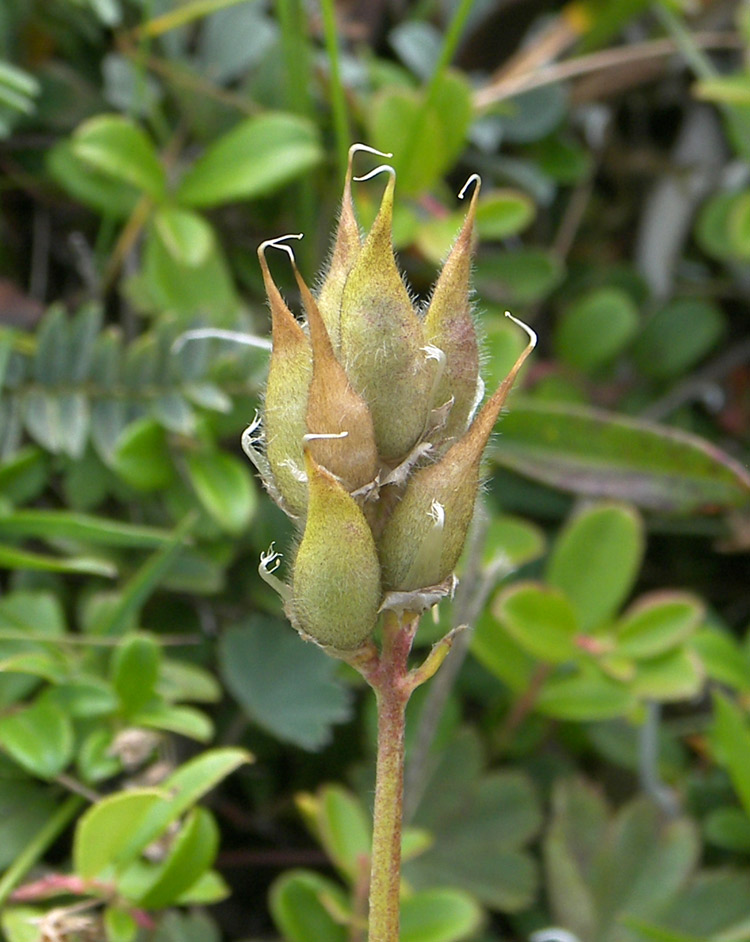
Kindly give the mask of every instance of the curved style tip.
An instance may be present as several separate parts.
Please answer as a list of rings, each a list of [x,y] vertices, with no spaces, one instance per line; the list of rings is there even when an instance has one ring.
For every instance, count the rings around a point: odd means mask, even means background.
[[[364,152],[389,159],[393,157],[393,153],[382,152],[368,145],[361,143],[355,143],[350,146],[348,153],[350,163],[357,152]]]
[[[291,588],[274,575],[281,564],[282,554],[275,550],[275,543],[272,541],[267,552],[261,552],[258,570],[260,576],[263,580],[267,584],[277,592],[284,602],[291,601]]]
[[[292,239],[298,240],[304,237],[303,233],[283,235],[263,242],[258,246],[257,253],[260,258],[264,261],[266,249],[270,247],[279,249],[287,252],[293,263],[295,259],[291,247],[285,244],[285,240]]]
[[[391,166],[386,164],[382,164],[372,170],[363,176],[353,177],[354,182],[364,182],[383,172],[388,172],[395,180],[396,174],[395,169]]]
[[[522,321],[515,317],[508,311],[506,310],[504,315],[525,331],[529,338],[528,352],[534,349],[538,341],[538,336],[533,329]]]
[[[463,185],[458,194],[458,198],[463,200],[469,187],[474,184],[476,189],[475,192],[477,195],[481,187],[481,176],[477,173],[472,173]]]

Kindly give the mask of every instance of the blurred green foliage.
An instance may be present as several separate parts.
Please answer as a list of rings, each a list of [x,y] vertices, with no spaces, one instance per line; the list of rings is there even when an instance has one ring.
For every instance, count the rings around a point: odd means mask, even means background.
[[[750,86],[743,61],[750,39],[747,4],[599,0],[503,4],[482,0],[308,4],[301,0],[0,0],[0,503],[0,931],[9,942],[103,938],[110,942],[356,942],[364,939],[374,742],[372,706],[357,677],[294,636],[256,567],[260,552],[288,537],[285,519],[263,495],[238,444],[254,415],[267,364],[268,324],[255,250],[262,240],[303,230],[298,262],[307,276],[325,259],[352,140],[392,153],[399,180],[394,239],[410,281],[425,298],[464,216],[456,194],[472,172],[482,174],[475,279],[488,389],[504,375],[524,342],[502,315],[506,308],[535,327],[541,341],[488,453],[488,483],[454,600],[422,625],[417,643],[427,646],[452,625],[471,624],[437,678],[415,697],[409,713],[402,938],[411,942],[517,942],[564,938],[581,942],[739,942],[750,939],[750,607],[746,555],[750,545],[750,278]],[[377,181],[354,185],[360,220],[369,225],[379,202]],[[283,267],[277,276],[294,306],[297,291]]]

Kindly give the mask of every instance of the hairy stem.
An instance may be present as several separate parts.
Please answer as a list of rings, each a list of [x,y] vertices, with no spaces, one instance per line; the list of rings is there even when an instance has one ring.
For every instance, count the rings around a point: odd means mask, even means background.
[[[411,615],[402,619],[390,614],[384,623],[382,651],[377,669],[369,679],[377,698],[378,723],[377,761],[370,885],[369,942],[399,942],[399,912],[404,753],[405,708],[412,688],[407,680],[407,660],[419,618]]]

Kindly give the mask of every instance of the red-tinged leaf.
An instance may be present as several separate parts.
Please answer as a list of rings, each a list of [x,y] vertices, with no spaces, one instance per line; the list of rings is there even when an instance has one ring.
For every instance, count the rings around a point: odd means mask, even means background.
[[[496,463],[538,481],[566,491],[591,497],[607,497],[627,500],[647,509],[673,514],[714,513],[750,504],[750,476],[742,466],[710,442],[684,431],[585,407],[516,400],[500,424],[501,438],[490,454]]]

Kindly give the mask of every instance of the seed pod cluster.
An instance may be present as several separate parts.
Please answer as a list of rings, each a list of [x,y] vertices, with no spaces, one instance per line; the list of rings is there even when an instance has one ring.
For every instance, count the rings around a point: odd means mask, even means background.
[[[527,327],[530,342],[509,375],[473,418],[481,391],[478,346],[470,300],[470,277],[474,221],[479,190],[479,177],[470,178],[474,188],[466,220],[445,263],[425,310],[414,305],[394,259],[391,237],[395,172],[385,164],[367,176],[384,171],[390,174],[376,219],[363,239],[357,223],[351,196],[352,157],[363,145],[352,146],[337,232],[327,275],[315,297],[299,273],[290,247],[280,239],[262,244],[259,257],[271,309],[272,349],[261,433],[251,427],[242,442],[272,495],[302,532],[288,587],[278,582],[268,565],[275,555],[264,556],[260,572],[282,592],[290,619],[299,632],[326,647],[349,652],[368,640],[384,607],[418,612],[446,592],[463,547],[476,500],[483,451],[517,373],[537,339]],[[264,253],[269,246],[285,249],[291,259],[304,308],[306,321],[300,322],[288,308],[269,271]]]

